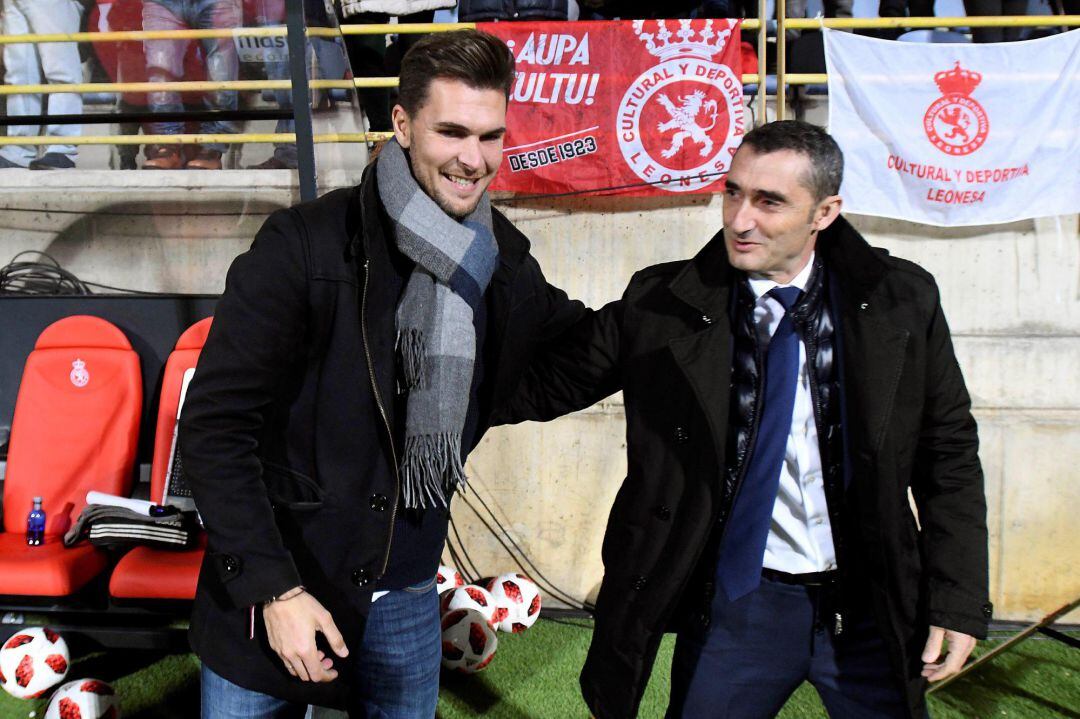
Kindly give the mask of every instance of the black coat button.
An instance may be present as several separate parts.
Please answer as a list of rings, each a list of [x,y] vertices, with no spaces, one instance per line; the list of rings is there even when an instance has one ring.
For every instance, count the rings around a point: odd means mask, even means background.
[[[671,515],[671,511],[669,507],[665,505],[658,505],[654,510],[655,515],[660,519],[666,521],[670,519]]]
[[[366,569],[360,568],[352,571],[351,576],[351,580],[354,585],[358,587],[361,587],[369,583],[370,579],[369,573]]]
[[[988,619],[992,618],[993,614],[993,606],[991,603],[987,603],[982,606],[982,613],[984,617]]]
[[[234,557],[230,555],[225,555],[222,559],[222,566],[225,571],[229,573],[235,573],[239,571],[240,565],[239,561]]]
[[[641,575],[634,577],[631,584],[632,588],[639,591],[645,589],[648,583],[647,578]]]
[[[386,510],[389,504],[388,498],[382,494],[373,494],[370,498],[370,508],[375,511],[382,512]]]
[[[681,426],[676,426],[674,432],[674,437],[676,442],[680,444],[684,444],[689,441],[689,436],[685,428]]]

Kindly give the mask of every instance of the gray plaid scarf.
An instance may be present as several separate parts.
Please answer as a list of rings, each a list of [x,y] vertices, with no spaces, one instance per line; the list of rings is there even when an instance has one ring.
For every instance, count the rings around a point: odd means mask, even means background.
[[[401,364],[399,383],[408,391],[404,453],[400,467],[406,508],[447,505],[452,492],[466,483],[461,453],[461,437],[469,402],[477,348],[473,317],[498,262],[498,249],[492,230],[490,202],[486,192],[473,212],[460,222],[450,217],[423,191],[410,172],[408,158],[393,138],[382,148],[376,167],[379,196],[394,225],[397,248],[417,263],[396,310],[397,344]]]

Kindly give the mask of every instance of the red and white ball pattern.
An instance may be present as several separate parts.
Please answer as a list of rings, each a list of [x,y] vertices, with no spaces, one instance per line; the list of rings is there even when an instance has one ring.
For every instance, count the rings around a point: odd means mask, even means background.
[[[467,585],[448,590],[441,595],[440,610],[442,614],[459,609],[471,609],[481,614],[489,625],[494,626],[497,606],[495,601],[487,589],[477,585]]]
[[[97,679],[81,679],[65,683],[52,697],[45,714],[45,719],[119,719],[120,715],[119,700],[113,688],[105,682]]]
[[[496,651],[498,642],[496,633],[483,615],[472,609],[456,609],[445,613],[442,618],[442,665],[449,669],[469,674],[483,670],[491,661]]]
[[[437,593],[441,596],[445,591],[459,587],[464,586],[465,582],[462,576],[455,568],[443,565],[439,565],[436,578],[437,582]]]
[[[37,698],[63,680],[67,673],[70,661],[69,651],[65,641],[59,634],[46,627],[27,627],[19,630],[8,639],[0,649],[0,686],[11,695],[20,699]]]
[[[516,633],[523,632],[534,624],[540,614],[541,606],[541,596],[538,586],[526,576],[519,573],[507,573],[488,581],[487,588],[497,607],[495,625],[499,630]]]

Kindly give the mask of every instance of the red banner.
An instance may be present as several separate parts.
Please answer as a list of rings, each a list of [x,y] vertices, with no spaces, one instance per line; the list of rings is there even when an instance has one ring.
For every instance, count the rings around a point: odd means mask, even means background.
[[[517,77],[509,105],[503,163],[491,189],[527,194],[552,194],[586,192],[655,195],[717,191],[748,123],[742,100],[739,20],[693,20],[590,22],[482,23],[478,27],[505,40],[516,58]]]

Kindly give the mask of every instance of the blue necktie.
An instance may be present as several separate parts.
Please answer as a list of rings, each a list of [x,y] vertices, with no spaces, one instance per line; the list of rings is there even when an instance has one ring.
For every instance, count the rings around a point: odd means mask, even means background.
[[[801,291],[795,287],[776,287],[768,293],[784,307],[785,312],[768,345],[759,425],[755,442],[749,454],[747,468],[728,520],[720,549],[717,569],[718,579],[728,598],[733,601],[753,591],[759,584],[772,513],[778,490],[780,473],[784,460],[791,427],[799,364],[799,342],[790,313]]]

